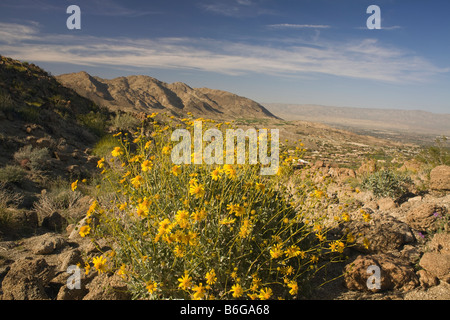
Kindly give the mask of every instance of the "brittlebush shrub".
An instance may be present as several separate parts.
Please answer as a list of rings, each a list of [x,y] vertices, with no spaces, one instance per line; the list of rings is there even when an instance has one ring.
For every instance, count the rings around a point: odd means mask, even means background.
[[[321,217],[312,215],[327,206],[326,191],[311,183],[299,192],[287,189],[286,184],[292,174],[291,162],[298,155],[282,152],[281,166],[276,176],[260,176],[260,165],[173,165],[170,152],[176,143],[170,140],[173,124],[163,125],[155,120],[151,136],[116,134],[121,146],[112,149],[109,157],[100,159],[98,166],[102,171],[103,183],[97,187],[99,196],[87,213],[87,224],[79,229],[81,236],[110,240],[113,251],[96,257],[86,263],[86,271],[115,272],[126,280],[135,298],[164,299],[249,299],[297,298],[302,294],[312,276],[328,261],[341,258],[345,247],[354,242],[341,239],[327,240],[328,228],[321,223]],[[204,121],[209,125],[224,130],[227,124]],[[185,127],[192,130],[192,119],[184,119]]]
[[[369,175],[362,180],[361,186],[363,189],[372,191],[376,197],[385,197],[398,198],[407,193],[410,186],[414,183],[410,177],[403,173],[388,169],[384,169]]]

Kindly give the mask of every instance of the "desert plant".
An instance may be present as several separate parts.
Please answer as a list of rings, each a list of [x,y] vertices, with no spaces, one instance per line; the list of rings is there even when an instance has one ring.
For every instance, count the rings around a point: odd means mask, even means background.
[[[6,184],[0,181],[0,227],[8,227],[10,223],[10,208],[16,208],[22,199],[23,198],[20,194],[14,193],[7,189]]]
[[[404,173],[400,173],[393,170],[385,169],[381,170],[367,176],[363,179],[361,184],[361,188],[372,191],[376,197],[386,197],[397,198],[403,195],[408,192],[408,188],[413,184],[412,179]]]
[[[106,114],[99,112],[94,112],[92,111],[86,114],[81,114],[77,116],[77,120],[79,124],[80,124],[86,128],[94,134],[100,137],[104,135],[105,135],[109,120],[108,116]]]
[[[23,168],[19,166],[15,165],[7,165],[7,166],[0,168],[0,183],[16,183],[16,184],[20,183],[24,180],[27,175],[27,174]]]
[[[34,205],[34,209],[37,214],[39,218],[45,217],[54,212],[58,212],[62,216],[67,219],[69,223],[76,223],[76,221],[80,216],[80,212],[82,216],[83,215],[82,211],[86,209],[78,202],[82,197],[81,193],[77,191],[73,192],[67,188],[60,188],[56,187],[47,192],[40,195],[38,201]]]
[[[10,111],[13,109],[13,101],[10,95],[7,93],[0,90],[0,110],[9,112]]]
[[[435,167],[441,165],[450,165],[450,146],[447,137],[444,136],[435,140],[435,145],[427,148],[423,150],[417,155],[416,159],[431,166],[431,167]]]
[[[128,113],[119,113],[112,119],[112,123],[111,125],[114,131],[130,131],[134,129],[140,125],[141,121],[132,115]]]
[[[166,126],[154,123],[154,131],[149,139],[138,134],[128,135],[118,133],[119,146],[113,148],[98,163],[103,178],[97,189],[99,195],[87,212],[87,225],[80,228],[80,236],[109,240],[114,251],[96,257],[86,263],[86,273],[92,268],[100,272],[116,272],[126,280],[135,298],[167,299],[176,298],[210,299],[251,298],[267,299],[297,297],[313,275],[328,261],[341,256],[345,247],[351,245],[350,239],[327,239],[328,226],[323,225],[323,216],[314,216],[314,212],[323,212],[328,202],[325,190],[311,181],[308,186],[300,187],[294,198],[283,182],[292,175],[292,156],[282,155],[282,164],[276,176],[259,176],[260,165],[173,165],[170,153],[175,144],[170,139],[172,130],[169,122]],[[226,125],[206,121],[212,126],[225,130]],[[192,119],[183,119],[188,129],[192,130]],[[71,188],[76,191],[77,182]]]
[[[119,141],[114,137],[110,135],[105,135],[96,143],[93,149],[93,154],[99,157],[105,157],[110,154],[111,150],[115,148],[115,147],[119,147],[120,145]]]
[[[33,149],[32,145],[26,145],[17,151],[14,155],[14,159],[20,164],[27,167],[31,170],[36,171],[40,171],[45,169],[47,165],[47,162],[50,158],[49,152],[48,148],[35,148]]]

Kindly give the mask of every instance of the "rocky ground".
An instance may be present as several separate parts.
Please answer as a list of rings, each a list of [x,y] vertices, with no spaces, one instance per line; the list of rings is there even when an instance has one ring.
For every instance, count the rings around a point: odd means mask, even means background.
[[[337,198],[353,197],[373,217],[369,225],[353,221],[345,226],[355,233],[360,233],[370,240],[369,249],[359,245],[348,251],[349,258],[345,262],[333,264],[324,275],[327,279],[338,278],[316,289],[310,299],[365,300],[383,300],[390,299],[413,300],[433,300],[450,299],[450,234],[448,230],[448,221],[443,220],[450,210],[450,166],[441,166],[432,170],[430,184],[432,190],[425,194],[412,197],[400,204],[388,198],[377,199],[369,192],[357,192],[341,188]],[[64,229],[59,229],[68,224],[67,219],[57,212],[53,212],[43,219],[34,214],[23,217],[29,225],[34,224],[36,229],[28,236],[20,239],[0,241],[0,297],[5,300],[42,299],[72,300],[131,299],[120,276],[110,274],[84,273],[84,263],[88,258],[111,250],[105,243],[95,243],[88,239],[80,237],[76,224],[70,224]],[[367,285],[368,267],[374,265],[380,267],[380,288],[370,290]],[[81,267],[81,289],[70,289],[70,281],[74,273],[67,273],[68,268],[78,263]],[[339,172],[324,163],[318,163],[311,169],[320,171],[326,175],[334,175],[338,180],[348,174],[348,169]],[[78,200],[79,213],[73,213],[79,220],[91,202],[87,196]]]

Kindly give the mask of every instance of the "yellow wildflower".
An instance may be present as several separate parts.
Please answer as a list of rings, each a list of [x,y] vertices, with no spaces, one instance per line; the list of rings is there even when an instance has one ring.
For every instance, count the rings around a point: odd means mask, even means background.
[[[270,288],[263,288],[260,290],[260,294],[257,296],[261,299],[259,300],[266,300],[270,299],[270,298],[272,295],[272,289]]]
[[[152,162],[151,162],[147,160],[146,160],[141,164],[141,168],[143,172],[147,172],[147,171],[151,170],[152,166],[153,166]]]
[[[219,168],[215,168],[217,169],[214,169],[211,173],[212,180],[217,181],[219,179],[220,179],[221,170]]]
[[[297,257],[301,252],[298,246],[294,245],[292,245],[286,249],[284,253],[285,253],[288,258],[290,258]]]
[[[178,279],[178,280],[180,283],[178,287],[184,290],[190,289],[192,285],[191,280],[192,282],[192,278],[189,276],[187,271],[185,271],[185,275]]]
[[[226,218],[222,219],[219,223],[222,225],[226,225],[233,224],[236,220],[235,218],[231,219],[233,218]]]
[[[213,285],[217,280],[216,274],[214,269],[211,269],[210,271],[206,273],[206,283],[209,285]]]
[[[87,262],[85,262],[85,274],[88,275],[91,268],[90,264]]]
[[[234,285],[233,285],[231,289],[232,295],[234,298],[238,298],[242,296],[244,292],[240,284],[236,284]]]
[[[184,256],[185,254],[184,250],[177,245],[174,250],[174,252],[175,256],[180,258]]]
[[[190,186],[190,191],[189,191],[191,195],[195,195],[196,199],[201,198],[204,196],[205,192],[204,186],[200,184],[195,183]]]
[[[179,210],[176,215],[175,218],[176,222],[178,223],[180,227],[184,229],[185,228],[189,225],[188,219],[189,217],[189,212],[185,210]]]
[[[103,168],[104,166],[105,160],[106,159],[102,158],[97,162],[97,167],[99,168]]]
[[[106,272],[107,270],[107,264],[106,266],[107,260],[102,256],[98,256],[100,257],[95,257],[93,258],[94,268],[101,273]]]
[[[171,172],[174,176],[179,176],[177,175],[181,174],[181,166],[177,165],[176,165],[172,167]]]
[[[282,246],[281,244],[277,244],[270,250],[270,254],[273,259],[276,259],[281,257],[283,253]]]
[[[147,142],[146,143],[144,147],[145,150],[149,149],[152,143],[152,140],[150,140]]]
[[[255,186],[258,191],[264,191],[265,189],[265,185],[260,183],[256,183],[256,186]]]
[[[287,284],[290,289],[289,293],[292,295],[296,295],[298,291],[298,286],[297,282],[293,281],[291,281]]]
[[[86,225],[81,227],[79,233],[81,237],[85,237],[90,233],[91,229],[88,225]]]
[[[198,210],[193,213],[192,212],[191,218],[196,221],[198,222],[199,221],[203,220],[206,216],[206,211],[202,209],[203,210]]]
[[[131,179],[131,181],[132,185],[136,188],[139,188],[144,180],[142,177],[142,176],[139,175]]]
[[[205,297],[206,289],[201,282],[200,284],[193,287],[192,289],[194,292],[193,296],[194,300],[200,300],[204,298]]]
[[[126,265],[124,264],[122,264],[117,273],[124,279],[126,278]]]
[[[118,157],[123,154],[123,152],[121,148],[119,147],[115,147],[113,151],[112,150],[111,155],[114,157]]]
[[[146,284],[146,288],[147,290],[150,294],[154,293],[157,289],[157,283],[153,281],[149,280]]]
[[[73,192],[74,191],[77,189],[78,185],[78,180],[77,180],[71,184],[71,188]]]

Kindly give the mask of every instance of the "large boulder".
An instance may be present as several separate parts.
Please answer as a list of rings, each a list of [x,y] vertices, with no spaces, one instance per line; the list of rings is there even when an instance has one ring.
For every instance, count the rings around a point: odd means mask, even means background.
[[[119,275],[115,274],[111,276],[104,273],[97,276],[86,286],[90,293],[83,297],[83,300],[131,300],[131,295],[128,289],[127,285]]]
[[[432,190],[445,191],[450,191],[450,166],[445,165],[441,165],[441,166],[436,167],[431,171],[430,176],[430,187]]]
[[[359,220],[353,220],[343,224],[341,228],[343,233],[350,233],[356,238],[356,242],[352,248],[364,253],[379,253],[392,251],[401,249],[403,245],[414,242],[415,238],[408,225],[387,214],[371,214],[372,218],[370,222],[366,222]],[[370,208],[365,208],[365,211],[371,212]],[[365,238],[367,242],[363,242]]]
[[[438,205],[439,204],[425,202],[420,205],[414,207],[406,213],[406,221],[408,225],[412,228],[416,230],[425,232],[430,231],[435,231],[437,226],[436,227],[436,222],[439,217],[443,217],[447,212],[446,207]]]
[[[428,245],[428,251],[424,253],[424,254],[420,260],[419,264],[429,275],[437,278],[445,282],[450,283],[450,234],[439,233],[435,234],[433,238]]]
[[[49,299],[47,294],[45,288],[54,276],[54,268],[48,265],[45,259],[29,257],[25,257],[14,262],[11,266],[2,283],[3,300],[45,300]]]
[[[390,290],[408,291],[413,289],[420,284],[413,267],[409,263],[402,259],[389,254],[382,254],[359,256],[351,263],[345,266],[344,279],[346,287],[350,290],[362,291],[379,292]],[[372,267],[379,268],[379,286],[372,285],[372,279],[377,275],[372,272]]]
[[[52,254],[59,250],[63,248],[68,244],[65,238],[57,234],[51,233],[47,233],[42,235],[31,238],[27,240],[27,246],[32,250],[33,254],[40,255],[45,255]]]

